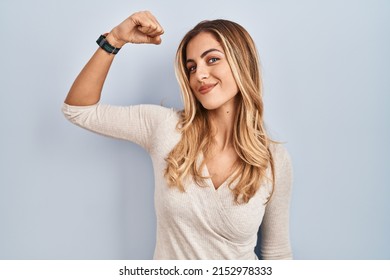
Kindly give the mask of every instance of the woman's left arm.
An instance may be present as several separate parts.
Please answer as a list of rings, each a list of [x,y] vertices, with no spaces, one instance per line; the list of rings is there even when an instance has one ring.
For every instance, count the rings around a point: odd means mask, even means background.
[[[280,143],[275,150],[274,156],[275,166],[275,187],[274,192],[270,200],[266,206],[264,217],[260,228],[261,232],[261,239],[260,250],[262,259],[269,259],[273,260],[278,259],[292,259],[292,253],[289,234],[289,215],[291,195],[292,185],[292,168],[290,156],[285,149]]]

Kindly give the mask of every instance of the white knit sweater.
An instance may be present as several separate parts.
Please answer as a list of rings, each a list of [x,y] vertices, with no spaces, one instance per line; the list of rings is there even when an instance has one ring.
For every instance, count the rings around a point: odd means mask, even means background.
[[[283,145],[274,145],[272,150],[275,163],[276,181],[274,193],[269,203],[264,205],[271,190],[271,184],[263,183],[258,191],[247,204],[239,205],[234,204],[232,192],[225,182],[218,189],[214,188],[211,179],[206,180],[207,187],[199,187],[191,179],[185,187],[186,191],[181,193],[177,188],[169,188],[164,177],[164,171],[166,167],[165,158],[180,139],[180,135],[175,128],[178,120],[178,115],[177,111],[154,105],[140,105],[123,107],[99,104],[88,106],[71,106],[64,103],[63,112],[70,121],[79,126],[104,135],[131,141],[140,145],[148,151],[152,159],[154,169],[155,185],[155,208],[157,220],[157,233],[154,259],[257,259],[254,250],[257,240],[257,234],[260,224],[262,237],[260,247],[263,259],[292,259],[289,237],[289,207],[291,192],[292,175],[290,159]],[[203,175],[209,175],[206,166],[203,170]],[[234,182],[230,188],[234,187]]]

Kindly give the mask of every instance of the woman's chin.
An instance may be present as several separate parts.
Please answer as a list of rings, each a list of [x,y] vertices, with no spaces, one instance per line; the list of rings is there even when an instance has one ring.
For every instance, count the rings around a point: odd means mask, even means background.
[[[207,110],[214,110],[218,109],[221,105],[219,104],[206,102],[202,102],[204,103],[201,103],[204,109],[205,108]]]

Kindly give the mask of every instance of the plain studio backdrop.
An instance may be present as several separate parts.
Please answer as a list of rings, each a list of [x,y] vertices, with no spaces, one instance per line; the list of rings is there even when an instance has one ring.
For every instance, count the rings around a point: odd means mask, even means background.
[[[293,160],[294,182],[291,209],[291,240],[295,259],[390,259],[390,112],[390,2],[385,0],[271,1],[212,1],[208,0],[190,1],[97,1],[3,0],[0,4],[0,27],[2,39],[0,57],[0,129],[0,259],[152,259],[155,242],[155,218],[153,202],[154,182],[151,160],[144,150],[132,143],[100,136],[74,126],[64,118],[61,112],[62,103],[74,79],[96,49],[96,39],[137,10],[151,10],[165,29],[162,45],[126,45],[116,57],[103,90],[102,102],[117,105],[146,103],[183,108],[173,68],[175,51],[184,33],[201,20],[223,18],[238,22],[250,32],[258,46],[263,72],[266,125],[273,139],[285,142]]]

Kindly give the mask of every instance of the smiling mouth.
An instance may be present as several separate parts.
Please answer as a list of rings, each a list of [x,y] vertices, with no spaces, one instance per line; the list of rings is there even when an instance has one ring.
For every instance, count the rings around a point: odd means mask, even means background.
[[[198,90],[200,94],[206,94],[212,90],[217,84],[217,83],[215,84],[208,84],[201,86]]]

